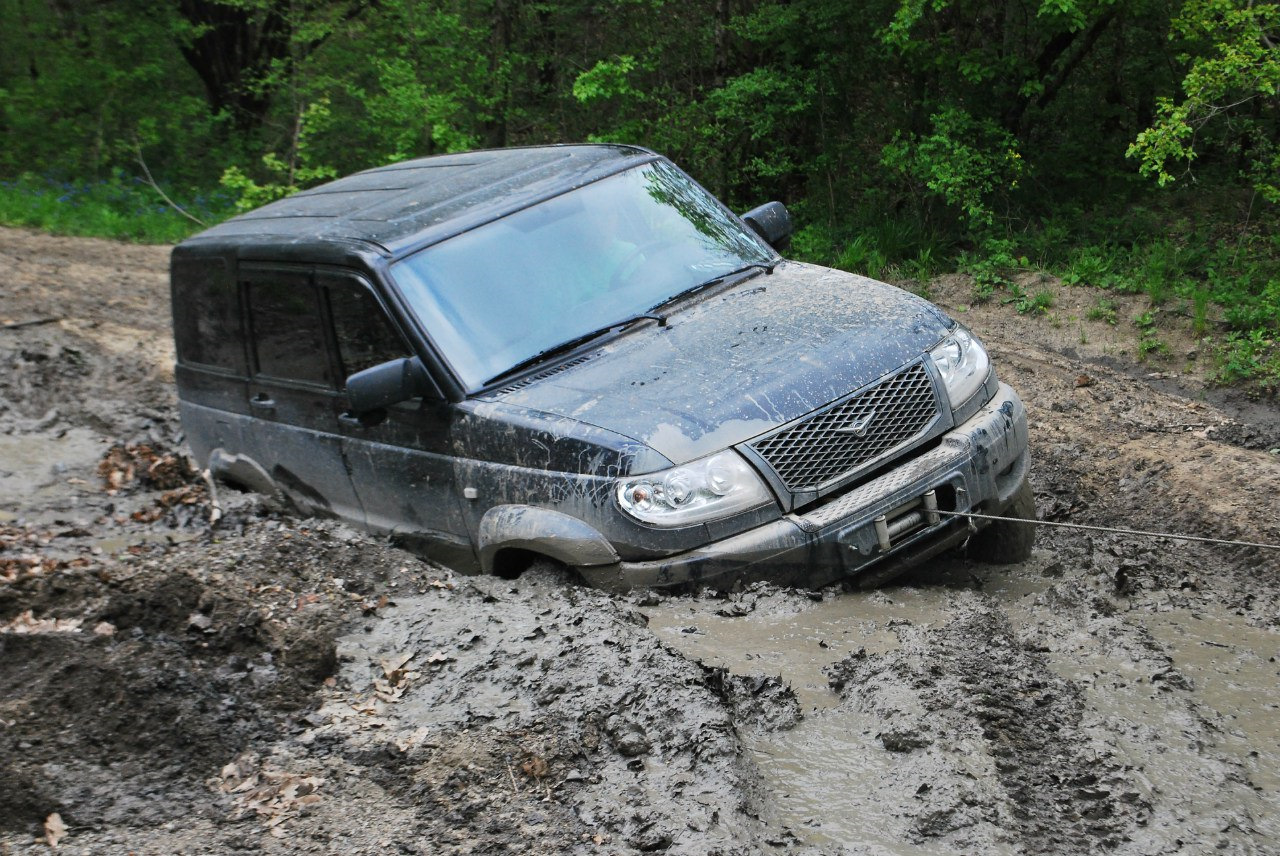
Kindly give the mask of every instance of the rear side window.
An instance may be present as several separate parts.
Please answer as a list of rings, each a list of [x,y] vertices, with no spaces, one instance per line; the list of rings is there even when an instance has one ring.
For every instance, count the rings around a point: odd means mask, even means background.
[[[177,356],[181,363],[198,365],[245,374],[243,340],[239,300],[235,282],[229,275],[226,262],[222,257],[174,259],[172,263],[173,309]]]
[[[254,347],[257,373],[278,379],[330,386],[333,382],[315,287],[306,275],[284,275],[251,280],[246,284],[254,337]]]
[[[356,280],[346,277],[320,275],[319,280],[327,294],[341,366],[343,378],[376,365],[407,356],[411,353],[372,294]]]

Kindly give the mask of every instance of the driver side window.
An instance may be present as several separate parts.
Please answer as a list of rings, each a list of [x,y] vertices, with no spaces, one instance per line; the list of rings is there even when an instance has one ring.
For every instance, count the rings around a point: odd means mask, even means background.
[[[341,380],[367,368],[411,355],[411,351],[394,327],[390,319],[369,290],[357,281],[346,277],[326,276],[320,279],[328,300],[342,372]]]

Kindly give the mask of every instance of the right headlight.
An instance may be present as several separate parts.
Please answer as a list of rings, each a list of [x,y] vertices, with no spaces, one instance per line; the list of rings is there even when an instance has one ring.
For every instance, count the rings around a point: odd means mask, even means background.
[[[643,522],[662,527],[678,527],[725,517],[760,506],[772,499],[771,493],[756,472],[735,452],[727,450],[671,469],[622,479],[617,483],[616,494],[618,505],[629,515]]]
[[[984,383],[990,370],[990,360],[981,342],[962,325],[958,324],[952,333],[929,353],[945,385],[952,407],[957,407],[970,399]]]

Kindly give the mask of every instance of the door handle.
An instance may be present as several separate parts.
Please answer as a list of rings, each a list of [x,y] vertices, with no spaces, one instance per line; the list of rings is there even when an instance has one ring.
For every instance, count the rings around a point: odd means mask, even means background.
[[[384,408],[361,414],[354,414],[349,411],[344,411],[338,415],[339,422],[346,426],[363,429],[371,429],[383,423],[387,417],[387,412]]]

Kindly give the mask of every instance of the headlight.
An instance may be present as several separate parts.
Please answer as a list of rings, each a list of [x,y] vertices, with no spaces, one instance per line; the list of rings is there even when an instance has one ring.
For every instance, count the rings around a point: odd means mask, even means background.
[[[962,325],[957,325],[954,331],[939,345],[931,351],[930,355],[943,380],[953,408],[963,404],[980,388],[986,379],[990,369],[989,357],[979,340]]]
[[[616,495],[619,506],[632,517],[655,526],[677,527],[725,517],[769,502],[772,496],[758,475],[742,458],[732,451],[725,451],[675,468],[625,479],[618,483]]]

